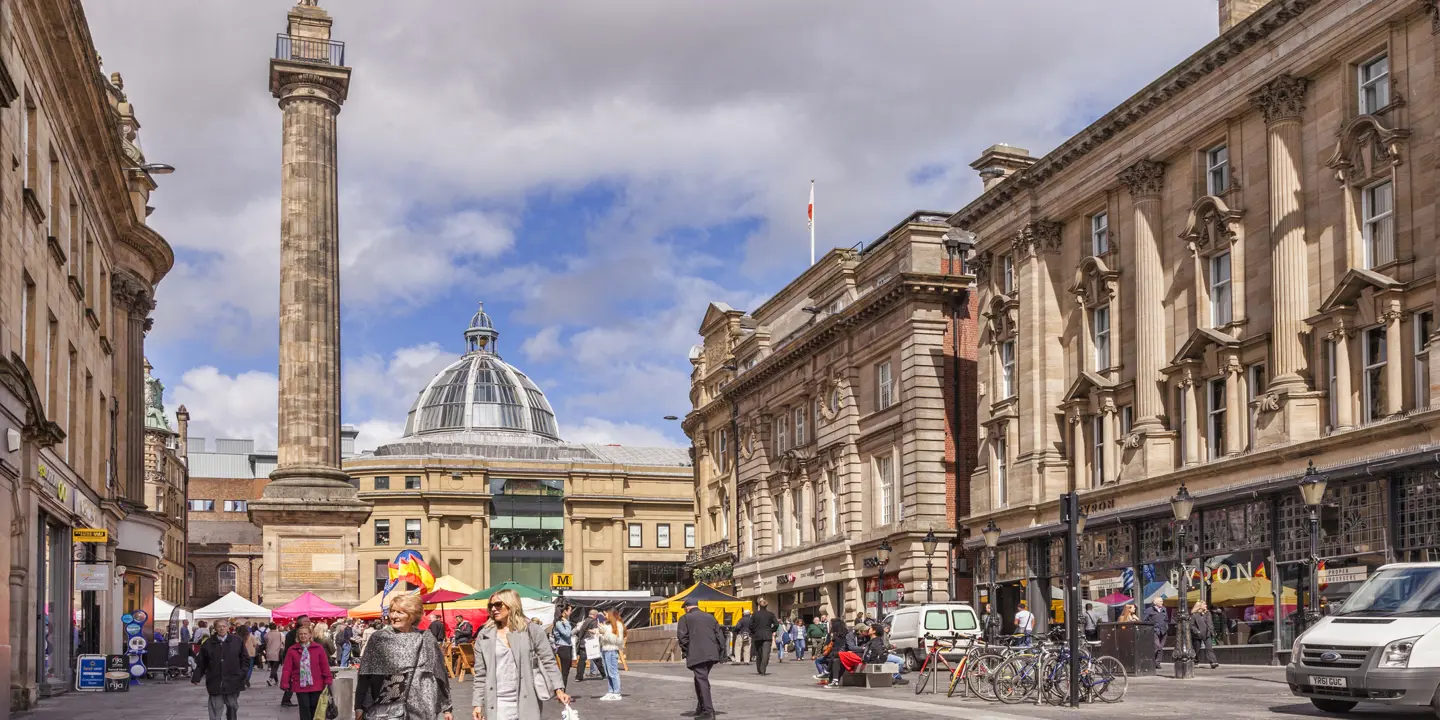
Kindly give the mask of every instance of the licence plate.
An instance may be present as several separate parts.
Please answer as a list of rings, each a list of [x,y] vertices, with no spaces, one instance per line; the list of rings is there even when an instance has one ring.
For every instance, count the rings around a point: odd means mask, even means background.
[[[1347,681],[1345,677],[1322,676],[1310,676],[1310,684],[1315,687],[1338,688],[1347,688]]]

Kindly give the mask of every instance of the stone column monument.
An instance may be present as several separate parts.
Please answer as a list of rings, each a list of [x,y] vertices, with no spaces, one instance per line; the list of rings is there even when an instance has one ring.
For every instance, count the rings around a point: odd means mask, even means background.
[[[269,85],[283,116],[280,304],[278,465],[260,499],[249,503],[249,516],[263,531],[262,601],[266,606],[278,606],[309,590],[338,605],[360,603],[356,529],[370,516],[371,506],[360,499],[340,465],[340,312],[336,118],[347,95],[351,69],[344,65],[344,44],[330,40],[331,17],[312,0],[303,0],[289,11],[287,32],[277,38],[275,57],[270,62]]]

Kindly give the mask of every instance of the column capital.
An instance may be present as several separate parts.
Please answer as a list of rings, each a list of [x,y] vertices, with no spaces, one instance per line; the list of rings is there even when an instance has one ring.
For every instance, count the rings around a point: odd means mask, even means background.
[[[1286,74],[1275,78],[1250,95],[1249,99],[1254,106],[1261,110],[1268,124],[1289,120],[1298,120],[1305,109],[1305,98],[1308,88],[1308,80],[1303,77],[1297,77]]]
[[[112,275],[111,280],[111,291],[114,302],[132,316],[145,317],[154,309],[153,291],[150,285],[132,273],[124,270],[116,269]]]
[[[1136,199],[1157,196],[1162,191],[1165,167],[1164,162],[1142,159],[1121,171],[1118,175],[1119,182],[1128,189],[1132,197]]]
[[[1432,25],[1432,35],[1440,35],[1440,3],[1435,0],[1420,0],[1419,4],[1421,8],[1430,18]]]
[[[1061,246],[1061,227],[1060,223],[1044,220],[1027,222],[1012,240],[1012,250],[1017,261],[1026,258],[1036,256],[1043,252],[1050,253],[1058,253]]]

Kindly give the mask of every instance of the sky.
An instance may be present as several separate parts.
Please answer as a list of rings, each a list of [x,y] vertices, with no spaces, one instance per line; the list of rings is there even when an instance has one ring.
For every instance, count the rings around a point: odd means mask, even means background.
[[[408,408],[430,377],[463,352],[462,331],[481,300],[500,331],[499,352],[543,387],[569,441],[670,446],[689,444],[677,424],[662,417],[689,412],[689,351],[710,301],[751,309],[803,271],[810,260],[805,216],[810,180],[815,179],[817,253],[874,239],[915,210],[954,211],[979,195],[980,181],[968,163],[1000,141],[1043,154],[1216,37],[1216,0],[900,0],[735,0],[719,3],[691,0],[323,0],[353,72],[349,96],[338,119],[342,289],[343,420],[359,427],[361,449],[399,437]],[[175,247],[176,268],[160,283],[147,349],[169,411],[186,404],[194,436],[254,438],[262,449],[275,447],[281,114],[268,89],[268,62],[293,0],[83,0],[105,73],[119,72],[142,125],[139,138],[148,160],[178,168],[158,181],[150,222]]]

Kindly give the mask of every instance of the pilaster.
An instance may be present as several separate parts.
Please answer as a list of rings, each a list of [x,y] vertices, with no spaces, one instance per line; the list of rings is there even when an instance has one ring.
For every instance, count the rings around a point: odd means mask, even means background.
[[[1351,366],[1351,351],[1349,338],[1354,334],[1349,322],[1342,319],[1336,319],[1334,328],[1326,337],[1334,343],[1334,350],[1336,367],[1335,380],[1335,387],[1330,389],[1331,393],[1330,401],[1335,406],[1336,430],[1347,430],[1355,427]]]

